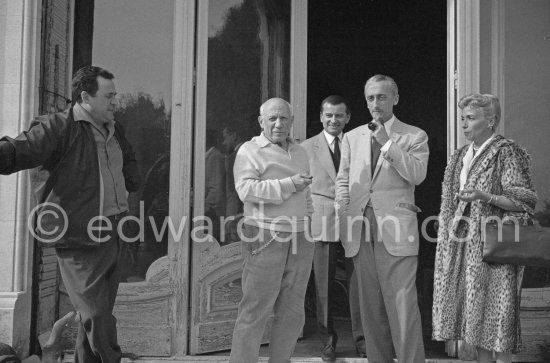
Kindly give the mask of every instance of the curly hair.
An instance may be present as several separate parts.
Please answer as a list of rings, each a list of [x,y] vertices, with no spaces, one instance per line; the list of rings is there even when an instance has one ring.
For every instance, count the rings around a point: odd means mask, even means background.
[[[481,94],[474,93],[465,96],[461,98],[457,106],[462,110],[467,107],[474,108],[479,108],[483,109],[485,117],[490,117],[494,116],[495,120],[495,124],[494,127],[498,126],[501,116],[501,108],[500,103],[498,97],[491,94]]]

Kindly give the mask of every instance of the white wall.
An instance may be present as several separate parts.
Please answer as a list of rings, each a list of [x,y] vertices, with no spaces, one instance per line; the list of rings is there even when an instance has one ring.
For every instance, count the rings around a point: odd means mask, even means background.
[[[505,13],[505,35],[504,44],[505,48],[504,69],[505,94],[504,99],[504,136],[513,139],[526,148],[532,157],[535,187],[538,193],[540,201],[546,200],[550,202],[550,0],[506,0]],[[542,202],[538,202],[538,209],[542,208]]]
[[[0,341],[14,346],[21,356],[25,356],[29,350],[31,299],[31,280],[32,246],[26,245],[28,233],[20,222],[25,222],[26,217],[17,217],[27,211],[27,193],[28,176],[24,172],[17,175],[0,176]],[[40,0],[0,0],[0,135],[16,135],[27,123],[36,111],[37,89],[38,52],[40,39]]]

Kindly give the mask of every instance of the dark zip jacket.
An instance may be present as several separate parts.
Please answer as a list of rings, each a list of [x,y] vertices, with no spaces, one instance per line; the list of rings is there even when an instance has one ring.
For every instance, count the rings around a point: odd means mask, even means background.
[[[88,225],[91,220],[100,215],[100,174],[97,147],[91,124],[84,121],[74,121],[72,107],[64,112],[37,117],[31,123],[29,130],[22,133],[14,139],[6,136],[0,139],[0,174],[9,174],[26,169],[39,167],[31,172],[31,184],[40,208],[33,214],[36,216],[45,211],[53,211],[60,215],[55,209],[58,205],[66,214],[67,222],[63,217],[59,218],[50,213],[43,213],[40,222],[40,228],[34,230],[39,239],[59,248],[94,246],[99,244],[89,238]],[[122,150],[123,158],[123,173],[127,192],[139,190],[140,176],[133,150],[125,137],[121,125],[115,123],[115,136]],[[59,237],[49,233],[58,230]]]

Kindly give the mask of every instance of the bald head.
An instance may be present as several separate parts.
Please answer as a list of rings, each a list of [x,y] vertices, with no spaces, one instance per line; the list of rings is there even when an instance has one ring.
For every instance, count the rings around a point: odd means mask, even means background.
[[[288,135],[289,136],[292,123],[292,107],[286,100],[279,98],[271,98],[262,104],[260,108],[260,116],[257,118],[262,129],[264,136],[272,142],[274,143],[281,144],[286,147]]]
[[[285,100],[281,98],[271,98],[264,102],[260,107],[260,115],[264,114],[266,109],[268,106],[273,104],[278,105],[284,105],[288,108],[288,112],[292,115],[292,107],[290,103]]]

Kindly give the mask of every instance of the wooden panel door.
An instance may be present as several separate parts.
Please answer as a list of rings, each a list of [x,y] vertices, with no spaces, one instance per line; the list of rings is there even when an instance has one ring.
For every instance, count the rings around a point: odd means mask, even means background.
[[[193,229],[191,233],[191,295],[190,354],[196,354],[229,349],[239,301],[242,295],[241,288],[242,261],[241,246],[237,231],[238,222],[242,216],[242,205],[235,192],[232,172],[235,153],[243,142],[260,133],[258,118],[260,105],[270,97],[279,97],[289,100],[298,99],[296,85],[300,84],[305,101],[305,65],[306,47],[295,48],[300,44],[296,39],[305,39],[306,33],[294,31],[298,16],[306,23],[307,2],[286,0],[210,0],[198,1],[197,34],[197,68],[194,171]],[[294,135],[305,135],[305,117],[295,117]],[[294,110],[305,115],[305,103]],[[296,59],[302,60],[301,66],[296,67]],[[269,339],[264,333],[264,342]]]

